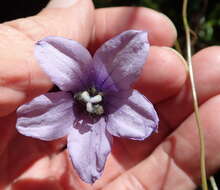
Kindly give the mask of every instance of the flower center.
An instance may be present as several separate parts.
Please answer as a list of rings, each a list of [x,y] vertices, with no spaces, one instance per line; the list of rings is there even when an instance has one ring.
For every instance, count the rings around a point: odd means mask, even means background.
[[[88,113],[92,115],[99,116],[103,114],[104,114],[104,109],[102,105],[103,98],[103,94],[102,92],[98,92],[94,87],[90,88],[88,90],[82,91],[79,92],[74,95],[74,99],[84,107],[82,108],[88,112]]]

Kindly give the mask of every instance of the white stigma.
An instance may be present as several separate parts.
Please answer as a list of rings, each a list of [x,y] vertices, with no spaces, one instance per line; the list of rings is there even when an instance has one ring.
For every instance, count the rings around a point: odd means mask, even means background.
[[[89,93],[87,91],[83,91],[85,92],[82,92],[80,96],[81,96],[82,100],[86,103],[86,108],[87,112],[92,113],[96,112],[95,111],[94,106],[93,108],[93,103],[98,103],[102,101],[102,97],[101,95],[97,95],[92,97],[90,97]]]
[[[97,95],[95,96],[90,98],[90,102],[93,103],[98,103],[102,101],[102,96],[101,95]]]
[[[88,92],[86,91],[84,91],[81,95],[82,100],[83,100],[85,103],[90,102],[91,97],[90,96]]]
[[[93,113],[94,108],[93,107],[92,103],[88,102],[86,105],[86,108],[87,112],[92,113]]]

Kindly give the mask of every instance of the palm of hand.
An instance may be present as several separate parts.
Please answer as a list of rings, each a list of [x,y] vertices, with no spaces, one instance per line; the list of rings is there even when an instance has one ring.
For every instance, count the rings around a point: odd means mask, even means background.
[[[190,92],[188,86],[188,81],[182,87],[178,94],[164,101],[160,101],[156,105],[161,119],[160,123],[159,132],[142,142],[132,141],[124,139],[115,139],[112,154],[109,156],[103,177],[93,186],[82,183],[77,176],[75,172],[72,172],[72,167],[69,161],[66,151],[59,152],[65,142],[45,142],[25,137],[17,133],[14,128],[15,122],[15,115],[13,114],[1,119],[1,132],[0,155],[1,159],[0,164],[1,171],[7,171],[1,175],[1,186],[12,183],[14,180],[18,180],[13,186],[15,190],[30,187],[27,189],[60,189],[65,187],[67,189],[106,189],[114,187],[120,188],[127,186],[135,187],[142,186],[147,189],[174,188],[175,184],[182,185],[192,189],[199,178],[199,147],[197,133],[193,116],[191,115],[192,111]],[[203,91],[203,84],[198,83],[197,87],[202,105],[200,109],[207,142],[207,164],[209,173],[215,171],[219,164],[219,159],[213,151],[219,144],[216,132],[218,134],[216,120],[219,109],[217,106],[220,100],[216,95],[218,89],[214,88],[209,92]],[[211,76],[206,73],[198,76],[196,71],[196,81],[203,81],[204,77],[217,82],[217,73]],[[208,55],[206,49],[195,56],[194,61],[202,61],[199,57],[204,54],[203,58]],[[208,62],[200,62],[200,66],[195,64],[196,69],[201,71],[201,67],[205,68]],[[210,48],[210,51],[215,52],[216,48]],[[209,87],[213,88],[211,83]]]
[[[108,160],[103,177],[93,186],[88,185],[81,182],[73,170],[68,158],[66,151],[60,152],[66,140],[61,140],[54,142],[45,142],[22,136],[16,132],[14,127],[16,120],[15,114],[11,114],[0,119],[1,126],[0,141],[0,172],[0,188],[3,189],[10,184],[13,190],[30,189],[51,189],[55,190],[66,189],[106,189],[115,188],[120,190],[128,188],[133,189],[176,189],[176,184],[184,189],[193,189],[199,178],[199,147],[197,133],[192,114],[192,107],[191,94],[188,81],[185,82],[186,74],[181,60],[175,53],[168,49],[153,46],[150,51],[150,55],[142,76],[136,86],[140,90],[155,103],[157,109],[160,117],[160,121],[159,132],[142,142],[132,141],[121,139],[115,139],[112,152]],[[217,52],[220,48],[214,47],[202,51],[194,56],[194,61],[197,86],[201,108],[202,121],[206,136],[207,146],[207,164],[208,172],[211,173],[218,169],[220,160],[213,150],[216,150],[220,143],[218,139],[218,130],[217,126],[219,109],[217,105],[220,103],[217,95],[220,90],[216,86],[220,81],[218,68],[219,58],[216,59]],[[150,33],[150,38],[151,44],[164,46],[171,45],[175,37],[162,32],[158,34]],[[136,20],[137,23],[131,26],[126,20],[122,29],[118,26],[114,26],[116,31],[125,30],[132,27],[139,28],[141,18]],[[96,37],[100,43],[114,34],[115,32],[111,31],[101,37]],[[115,19],[120,9],[111,10],[113,14],[115,10]],[[110,10],[100,10],[97,15],[101,14]],[[143,27],[150,28],[150,23],[145,23]],[[98,43],[90,45],[97,47]],[[207,68],[215,72],[208,72]],[[100,31],[95,32],[100,36]],[[148,17],[146,14],[140,17]],[[82,34],[82,40],[86,36]],[[163,41],[165,34],[167,38]],[[86,44],[89,42],[81,40]],[[151,26],[153,31],[155,26]],[[149,77],[147,73],[151,73]]]

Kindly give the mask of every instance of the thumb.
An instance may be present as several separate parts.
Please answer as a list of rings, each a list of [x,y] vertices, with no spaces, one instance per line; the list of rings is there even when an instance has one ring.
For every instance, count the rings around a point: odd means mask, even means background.
[[[41,11],[38,15],[11,21],[0,24],[0,116],[5,116],[12,112],[20,105],[38,95],[47,92],[52,86],[52,85],[49,79],[43,72],[38,65],[35,59],[33,51],[35,42],[47,36],[61,36],[75,40],[86,46],[89,42],[90,37],[93,25],[93,5],[91,0],[52,0],[45,9]]]

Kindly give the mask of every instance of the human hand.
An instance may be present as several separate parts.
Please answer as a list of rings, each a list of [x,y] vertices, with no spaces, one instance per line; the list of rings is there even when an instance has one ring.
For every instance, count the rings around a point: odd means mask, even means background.
[[[108,189],[112,188],[125,189],[128,185],[132,189],[137,189],[143,185],[143,189],[158,189],[162,187],[169,189],[180,187],[189,189],[195,186],[191,179],[176,167],[172,158],[185,158],[180,162],[185,164],[183,168],[195,179],[199,178],[198,147],[196,129],[192,127],[189,134],[186,126],[192,122],[192,117],[183,122],[186,117],[192,112],[189,85],[187,81],[185,84],[186,74],[183,61],[173,50],[158,46],[172,46],[176,36],[176,32],[171,22],[163,15],[151,10],[142,8],[118,8],[94,10],[90,1],[86,0],[78,0],[70,8],[47,8],[37,16],[27,19],[13,21],[1,26],[1,38],[2,44],[0,54],[2,66],[0,72],[3,79],[1,86],[3,92],[0,96],[0,115],[5,116],[0,119],[1,128],[0,151],[0,188],[4,189],[8,184],[12,190],[27,189],[98,189]],[[59,152],[65,142],[61,140],[48,143],[19,135],[15,130],[15,116],[13,112],[17,106],[46,91],[52,87],[51,83],[38,66],[33,55],[33,46],[36,41],[50,35],[58,35],[76,40],[86,46],[90,46],[91,52],[106,40],[123,31],[131,28],[148,30],[151,45],[150,54],[142,75],[135,87],[140,90],[157,106],[161,121],[158,133],[142,142],[134,142],[116,139],[103,176],[95,185],[91,186],[81,182],[73,170],[65,151]],[[216,75],[205,73],[198,77],[197,81],[206,82],[210,85],[208,91],[201,84],[198,88],[202,103],[219,92],[214,87],[217,82],[217,69],[215,69]],[[217,65],[217,59],[208,61],[209,53],[215,51],[213,49],[205,50],[195,57],[195,63],[204,61],[203,67],[199,65],[196,73],[206,71],[205,65],[212,63]],[[194,148],[190,147],[186,152],[186,157],[179,157],[179,154],[189,146],[180,136],[187,137]],[[218,167],[218,161],[213,152],[208,152],[209,157],[216,160],[214,166],[209,167],[211,173]],[[209,145],[211,150],[218,146],[217,139],[210,136]],[[165,139],[176,127],[180,127],[169,138]],[[187,169],[194,167],[193,171]],[[164,30],[159,30],[162,26]],[[184,108],[180,111],[179,107]]]

